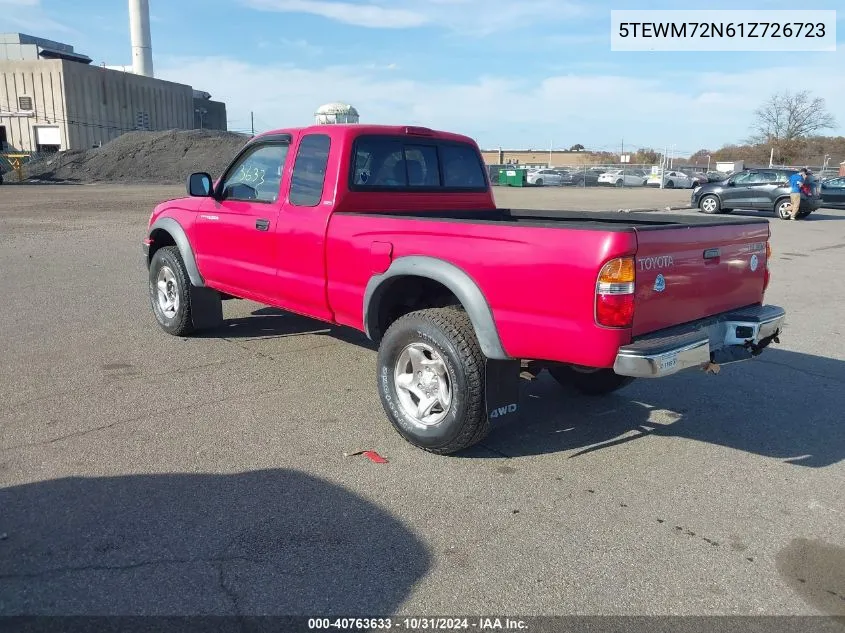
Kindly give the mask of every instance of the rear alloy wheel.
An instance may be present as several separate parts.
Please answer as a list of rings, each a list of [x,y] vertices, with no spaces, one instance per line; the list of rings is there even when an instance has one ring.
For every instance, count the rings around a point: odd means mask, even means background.
[[[615,184],[616,184],[617,187],[622,187],[623,185],[624,184],[622,179],[618,179],[620,180],[617,180]]]
[[[543,186],[543,180],[544,179],[540,178],[535,181],[535,185],[538,186]]]
[[[700,200],[699,207],[702,212],[708,214],[718,214],[721,210],[721,204],[718,198],[714,195],[706,195]]]
[[[665,187],[669,189],[673,189],[674,187],[674,181],[671,180],[666,183]]]
[[[790,199],[784,199],[777,202],[775,206],[775,212],[776,216],[783,220],[791,220],[792,205]]]
[[[577,369],[567,365],[556,365],[549,368],[549,372],[560,385],[573,387],[578,391],[586,395],[595,396],[607,395],[632,383],[634,378],[617,374],[611,369],[597,369],[591,370]]]
[[[379,395],[384,409],[395,430],[414,446],[436,454],[451,454],[481,441],[489,431],[489,423],[484,406],[485,360],[468,315],[462,310],[454,308],[437,308],[413,312],[398,319],[390,326],[380,344],[377,359]]]

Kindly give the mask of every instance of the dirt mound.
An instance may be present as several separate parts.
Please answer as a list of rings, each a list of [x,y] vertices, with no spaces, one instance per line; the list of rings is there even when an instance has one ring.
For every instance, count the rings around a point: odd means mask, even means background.
[[[173,130],[161,132],[129,132],[100,147],[85,151],[63,152],[29,163],[26,168],[26,179],[65,182],[90,183],[99,182],[176,184],[184,182],[189,173],[205,171],[217,178],[249,137],[245,135],[228,132],[204,130]]]

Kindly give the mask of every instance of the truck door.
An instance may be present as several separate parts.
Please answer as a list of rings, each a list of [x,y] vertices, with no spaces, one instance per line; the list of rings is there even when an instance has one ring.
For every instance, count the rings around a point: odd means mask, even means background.
[[[313,133],[302,136],[297,148],[287,192],[277,223],[276,284],[279,289],[279,305],[291,311],[330,321],[334,319],[327,300],[326,260],[325,255],[327,230],[334,203],[334,194],[337,178],[347,176],[339,173],[342,144],[338,141],[333,149],[331,135],[322,133]]]
[[[279,296],[276,281],[276,231],[280,207],[280,194],[282,178],[289,148],[289,140],[259,141],[246,148],[225,173],[218,186],[218,195],[202,206],[197,216],[194,232],[198,267],[210,286],[244,297],[266,302],[273,302]]]

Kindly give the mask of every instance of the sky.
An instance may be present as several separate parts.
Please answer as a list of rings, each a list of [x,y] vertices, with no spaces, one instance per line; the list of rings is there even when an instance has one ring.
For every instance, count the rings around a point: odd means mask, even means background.
[[[755,108],[777,91],[806,89],[825,100],[839,127],[826,133],[845,135],[845,11],[838,0],[819,0],[804,9],[839,9],[836,52],[746,53],[724,52],[621,52],[610,50],[611,9],[698,8],[693,4],[661,0],[315,0],[150,0],[155,73],[158,78],[189,84],[227,103],[229,129],[250,132],[253,112],[256,131],[312,124],[314,110],[323,103],[341,101],[355,105],[363,123],[422,125],[472,135],[484,149],[562,149],[579,143],[592,150],[617,151],[649,147],[683,156],[748,138]],[[21,32],[69,43],[101,65],[131,64],[127,0],[0,0],[0,31]],[[737,5],[736,0],[710,0],[710,9],[796,9],[803,5],[781,0]]]

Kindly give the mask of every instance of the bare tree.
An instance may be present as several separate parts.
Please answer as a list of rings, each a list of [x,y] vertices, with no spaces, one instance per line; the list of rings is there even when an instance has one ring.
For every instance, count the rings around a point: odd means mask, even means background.
[[[755,121],[753,127],[753,136],[748,140],[752,143],[771,145],[781,161],[787,161],[795,156],[803,140],[819,131],[836,127],[836,121],[833,115],[828,112],[823,98],[813,98],[808,90],[795,93],[785,92],[772,95],[762,106],[755,111]]]

